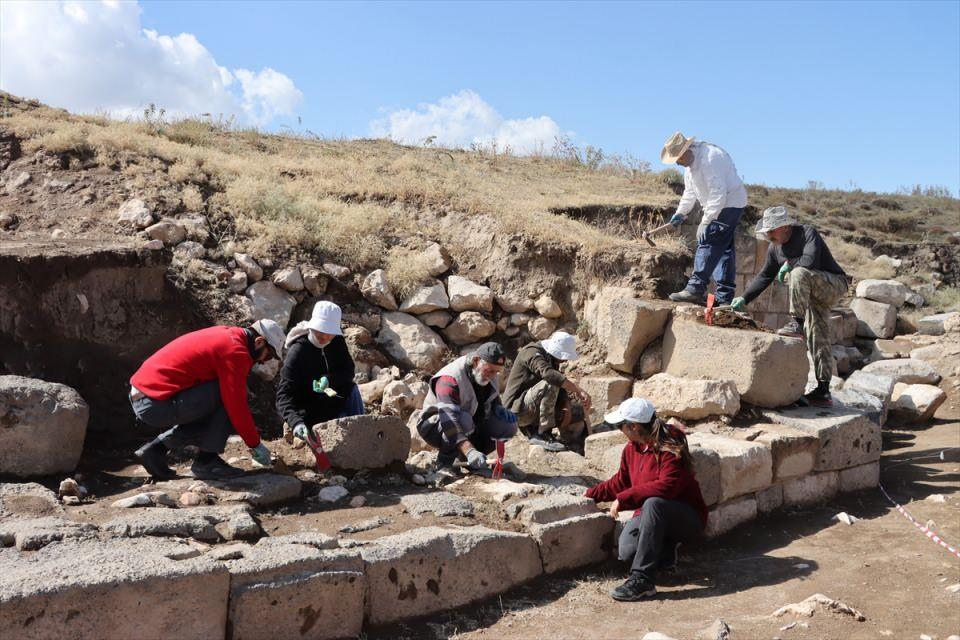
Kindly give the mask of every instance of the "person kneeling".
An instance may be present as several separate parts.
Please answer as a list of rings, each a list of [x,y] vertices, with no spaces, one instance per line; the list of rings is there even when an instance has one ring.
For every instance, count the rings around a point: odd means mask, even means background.
[[[471,470],[481,472],[489,469],[486,455],[495,450],[497,441],[506,441],[517,434],[517,417],[502,406],[499,391],[499,375],[507,358],[500,344],[489,342],[482,345],[471,355],[460,357],[444,367],[431,378],[428,391],[417,426],[418,432],[425,442],[438,450],[437,465],[438,478],[445,480],[455,477],[453,467],[458,457],[466,461]]]
[[[621,403],[617,409],[604,417],[604,421],[619,428],[629,440],[622,452],[619,471],[608,480],[588,490],[585,495],[599,502],[611,502],[610,515],[617,519],[620,509],[636,509],[632,517],[625,525],[619,539],[619,560],[631,563],[629,578],[610,593],[613,598],[622,601],[632,601],[656,595],[655,581],[657,568],[675,565],[678,544],[695,542],[702,539],[708,512],[695,476],[686,438],[682,430],[661,420],[656,414],[653,404],[642,398],[632,398]]]

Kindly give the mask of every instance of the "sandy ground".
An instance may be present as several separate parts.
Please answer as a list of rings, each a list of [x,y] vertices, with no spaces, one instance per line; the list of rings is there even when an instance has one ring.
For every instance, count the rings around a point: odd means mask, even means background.
[[[919,638],[922,633],[939,640],[960,632],[960,594],[946,589],[960,582],[960,560],[928,539],[887,502],[879,490],[867,490],[840,497],[812,510],[780,512],[741,527],[698,549],[684,549],[678,573],[659,578],[657,598],[639,603],[617,603],[607,593],[625,578],[624,568],[613,562],[591,571],[565,574],[522,587],[474,607],[370,633],[368,638],[550,638],[639,638],[653,630],[678,639],[694,638],[718,617],[731,626],[731,639],[866,638]],[[888,492],[922,523],[933,519],[937,532],[950,543],[960,542],[960,421],[942,421],[920,427],[885,429],[881,482]],[[780,606],[801,601],[819,592],[861,611],[867,619],[861,623],[846,615],[818,612],[811,617],[770,617]],[[833,519],[841,510],[862,519],[851,526]],[[946,448],[952,448],[944,462],[937,457]]]

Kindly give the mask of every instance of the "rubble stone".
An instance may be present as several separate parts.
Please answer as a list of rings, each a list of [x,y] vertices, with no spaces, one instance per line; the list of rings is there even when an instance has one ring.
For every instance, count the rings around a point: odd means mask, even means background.
[[[937,384],[940,380],[940,376],[932,365],[924,361],[910,358],[877,361],[867,365],[861,371],[888,376],[897,383],[914,384]]]
[[[764,416],[774,423],[787,425],[816,436],[819,440],[819,450],[814,470],[819,471],[836,470],[876,461],[881,455],[881,437],[879,424],[869,419],[864,413],[841,406],[825,408],[811,406],[773,411],[765,411]]]
[[[407,458],[410,448],[410,433],[403,421],[396,417],[387,416],[362,415],[338,419],[317,424],[312,428],[319,437],[332,465],[339,469],[359,469],[384,467],[394,462],[403,462]]]
[[[373,304],[384,308],[390,311],[396,311],[398,306],[390,287],[384,269],[377,269],[366,276],[360,287],[363,297]]]
[[[946,331],[945,327],[951,322],[956,322],[956,318],[960,318],[960,312],[948,312],[922,317],[919,321],[917,327],[917,332],[924,335],[944,335]]]
[[[466,311],[459,314],[442,332],[449,341],[457,345],[467,345],[478,342],[492,335],[496,329],[496,324],[474,311]]]
[[[291,292],[303,291],[305,287],[302,275],[299,268],[296,266],[279,269],[272,276],[273,283],[284,290]]]
[[[544,317],[554,319],[562,317],[563,312],[559,304],[548,294],[543,294],[535,300],[534,305],[535,308],[540,315]]]
[[[241,270],[235,270],[228,279],[227,286],[231,292],[237,294],[241,294],[248,288],[248,276]]]
[[[453,318],[453,317],[448,311],[442,310],[438,310],[420,315],[419,318],[422,322],[431,327],[444,328],[449,325]]]
[[[609,556],[612,543],[614,521],[607,513],[594,513],[587,515],[577,516],[544,524],[530,524],[531,534],[538,544],[544,572],[551,573],[602,562]]]
[[[134,198],[123,203],[118,210],[118,222],[132,225],[136,230],[141,230],[146,228],[154,223],[154,216],[142,199]]]
[[[350,275],[350,270],[346,267],[332,263],[324,263],[322,266],[323,271],[338,281],[345,281]]]
[[[783,483],[783,506],[807,506],[826,501],[835,496],[838,491],[839,483],[837,471],[826,471],[824,472],[812,473],[801,477],[788,480]]]
[[[910,288],[898,281],[894,280],[886,280],[866,279],[860,281],[856,288],[856,296],[877,302],[886,303],[899,307],[903,306],[907,297],[911,292]]]
[[[551,319],[541,317],[537,317],[529,321],[528,325],[528,330],[533,338],[540,340],[548,338],[557,328],[557,323]]]
[[[250,299],[252,306],[252,317],[253,321],[264,319],[274,320],[282,329],[286,330],[293,310],[296,305],[296,299],[287,292],[279,288],[271,282],[264,280],[259,280],[246,289],[246,296]]]
[[[199,243],[190,240],[186,240],[178,244],[174,249],[174,257],[182,261],[193,260],[200,260],[204,258],[206,254],[206,249]]]
[[[388,353],[405,367],[415,368],[433,374],[441,367],[447,347],[441,337],[412,315],[399,312],[390,312],[382,314],[382,325],[376,340]]]
[[[755,519],[758,512],[757,500],[752,496],[748,496],[732,501],[722,503],[710,510],[705,533],[707,538],[715,538],[731,530],[741,524]]]
[[[772,456],[770,448],[762,444],[706,433],[693,433],[688,436],[689,442],[714,451],[719,455],[720,475],[720,503],[741,495],[754,493],[769,486],[772,480]]]
[[[422,255],[423,259],[427,261],[428,267],[428,273],[432,276],[436,277],[441,275],[450,269],[453,261],[452,257],[446,249],[437,243],[432,243],[423,251]]]
[[[149,238],[160,240],[166,245],[176,245],[182,242],[186,239],[187,235],[186,229],[181,225],[171,220],[163,220],[146,228],[145,232]]]
[[[637,382],[634,386],[633,397],[643,397],[652,402],[661,416],[670,416],[693,420],[704,418],[713,415],[735,415],[740,410],[740,395],[733,381],[727,380],[694,380],[687,378],[679,378],[666,373],[659,373],[646,380]]]
[[[455,311],[479,311],[492,312],[494,295],[490,288],[478,284],[464,277],[452,274],[448,279],[447,284],[450,306]]]
[[[662,335],[671,311],[668,305],[635,299],[632,289],[617,287],[604,287],[595,298],[585,305],[585,317],[599,345],[606,350],[606,363],[614,369],[626,373],[630,373],[644,349],[654,340]]]
[[[0,375],[0,473],[23,477],[72,472],[80,458],[86,433],[89,414],[88,405],[74,389],[62,384],[14,375]]]
[[[861,298],[856,298],[851,302],[850,307],[854,312],[858,320],[857,335],[870,338],[891,338],[894,334],[897,317],[897,310],[895,306],[887,303],[875,302]]]
[[[663,364],[662,339],[657,339],[650,343],[644,350],[640,358],[640,379],[646,379],[658,373],[662,373]]]
[[[422,517],[424,513],[431,513],[439,517],[451,516],[464,517],[474,517],[474,504],[469,500],[445,491],[437,491],[421,494],[409,494],[401,497],[401,503],[410,514],[416,518]]]
[[[244,272],[251,282],[255,282],[260,281],[263,277],[263,269],[252,256],[242,253],[236,253],[232,256],[240,269]]]
[[[303,281],[304,287],[310,296],[317,297],[321,296],[326,292],[329,282],[328,277],[316,267],[311,265],[302,265],[300,270]]]
[[[417,288],[404,299],[399,308],[401,312],[416,314],[424,314],[449,308],[449,299],[442,283],[436,281],[434,284]]]
[[[925,422],[931,419],[937,410],[947,399],[946,393],[937,386],[926,384],[910,384],[896,383],[892,398],[891,414],[899,420],[914,423]]]
[[[495,294],[495,299],[498,305],[506,312],[513,314],[522,314],[534,308],[534,301],[527,295],[513,290],[499,292]]]

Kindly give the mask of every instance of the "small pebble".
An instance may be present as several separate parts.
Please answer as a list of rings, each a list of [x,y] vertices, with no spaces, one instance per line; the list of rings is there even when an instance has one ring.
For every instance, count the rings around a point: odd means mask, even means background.
[[[356,508],[362,507],[366,504],[366,499],[362,496],[356,496],[351,499],[350,504],[351,507]]]
[[[412,474],[411,479],[412,483],[416,485],[422,486],[426,484],[426,479],[423,475],[419,474]]]
[[[188,491],[181,494],[178,501],[181,506],[195,506],[200,505],[202,501],[202,497],[198,494],[194,492]]]

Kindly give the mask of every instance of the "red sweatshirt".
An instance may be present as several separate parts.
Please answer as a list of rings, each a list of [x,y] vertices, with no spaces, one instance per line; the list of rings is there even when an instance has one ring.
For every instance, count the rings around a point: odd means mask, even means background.
[[[702,522],[706,527],[708,510],[703,500],[699,485],[693,473],[685,469],[680,459],[670,452],[658,452],[630,441],[624,447],[618,472],[608,480],[588,490],[585,495],[599,502],[611,502],[618,499],[620,509],[635,509],[634,517],[640,514],[643,502],[649,497],[656,497],[687,502],[698,512]]]
[[[233,427],[250,448],[260,444],[260,437],[248,405],[246,381],[254,362],[250,354],[244,329],[237,327],[214,326],[189,333],[175,339],[148,358],[131,378],[130,383],[152,400],[166,400],[181,391],[215,379],[219,381],[221,398]]]

